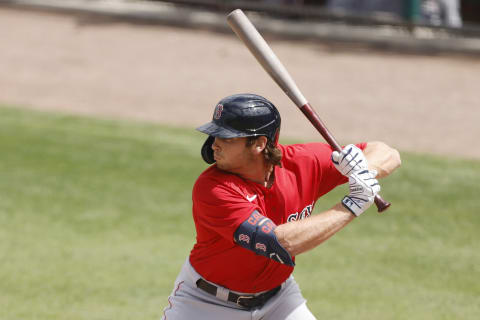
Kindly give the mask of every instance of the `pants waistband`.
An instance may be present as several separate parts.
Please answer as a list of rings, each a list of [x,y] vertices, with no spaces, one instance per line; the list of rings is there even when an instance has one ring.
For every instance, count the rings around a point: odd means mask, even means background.
[[[199,278],[196,282],[197,287],[210,294],[216,296],[216,297],[225,301],[229,301],[235,303],[240,306],[249,309],[260,307],[264,305],[267,301],[280,291],[281,285],[275,288],[260,294],[256,295],[239,295],[231,291],[221,293],[218,287],[211,283],[204,280],[205,279]]]

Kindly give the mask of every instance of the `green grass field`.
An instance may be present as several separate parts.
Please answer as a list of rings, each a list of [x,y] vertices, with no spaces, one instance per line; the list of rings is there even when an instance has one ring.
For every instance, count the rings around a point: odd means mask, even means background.
[[[191,189],[196,178],[205,167],[198,150],[205,137],[191,129],[179,129],[149,124],[94,119],[22,110],[3,106],[0,112],[0,319],[70,319],[160,319],[176,276],[194,242],[195,234],[191,214]],[[320,319],[480,319],[480,199],[478,195],[480,176],[480,161],[454,159],[402,153],[403,167],[382,183],[382,196],[394,203],[388,213],[380,215],[372,209],[320,247],[298,257],[295,275],[312,311]],[[343,187],[317,202],[316,212],[331,206],[347,191]]]

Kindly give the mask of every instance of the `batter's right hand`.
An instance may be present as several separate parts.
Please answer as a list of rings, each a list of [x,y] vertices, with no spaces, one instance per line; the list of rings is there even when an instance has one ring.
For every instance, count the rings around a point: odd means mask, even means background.
[[[342,199],[342,204],[352,213],[356,216],[361,215],[365,210],[369,208],[374,201],[375,196],[379,193],[381,188],[376,178],[377,172],[374,170],[363,170],[363,171],[351,173],[349,177],[350,193]]]
[[[332,161],[337,170],[343,175],[348,177],[354,172],[358,172],[364,170],[368,168],[368,163],[366,158],[361,149],[354,145],[350,144],[343,148],[341,152],[335,151],[332,153],[331,158]]]

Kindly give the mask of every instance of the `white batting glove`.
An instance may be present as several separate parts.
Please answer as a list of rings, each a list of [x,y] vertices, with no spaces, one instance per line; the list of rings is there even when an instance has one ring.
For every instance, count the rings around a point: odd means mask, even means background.
[[[349,176],[351,173],[360,171],[368,169],[368,163],[366,158],[361,149],[354,145],[350,144],[343,148],[341,152],[336,151],[332,152],[331,159],[333,163],[337,170],[345,176]]]
[[[369,208],[374,201],[375,196],[379,193],[381,188],[376,178],[377,172],[374,170],[365,170],[351,173],[349,177],[350,193],[342,199],[342,204],[357,217],[362,214],[365,210]]]

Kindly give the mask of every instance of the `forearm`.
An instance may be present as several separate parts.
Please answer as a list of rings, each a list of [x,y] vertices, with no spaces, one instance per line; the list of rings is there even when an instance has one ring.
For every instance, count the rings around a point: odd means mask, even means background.
[[[288,253],[293,256],[297,255],[312,249],[324,242],[344,227],[355,218],[354,213],[358,216],[373,202],[373,197],[378,187],[378,182],[369,177],[363,178],[361,177],[370,174],[367,172],[359,172],[351,174],[357,177],[350,181],[351,193],[354,192],[357,198],[348,198],[352,204],[351,208],[352,212],[347,209],[340,203],[328,210],[319,214],[306,219],[290,222],[277,226],[274,232],[279,242]],[[402,164],[401,163],[399,152],[382,142],[368,142],[366,148],[362,151],[368,162],[369,169],[375,169],[378,173],[377,178],[386,177]],[[364,184],[359,184],[362,180]],[[362,197],[359,197],[359,192]]]
[[[294,256],[312,249],[324,242],[344,227],[356,217],[340,203],[330,209],[321,213],[302,220],[293,221],[280,225],[275,229],[275,233],[280,244],[293,256]]]
[[[395,149],[390,147],[382,142],[375,141],[373,142],[368,142],[367,146],[363,152],[368,161],[369,168],[370,170],[375,169],[378,173],[377,178],[382,178],[386,177],[392,173],[396,169],[401,165],[401,161],[399,152]]]

